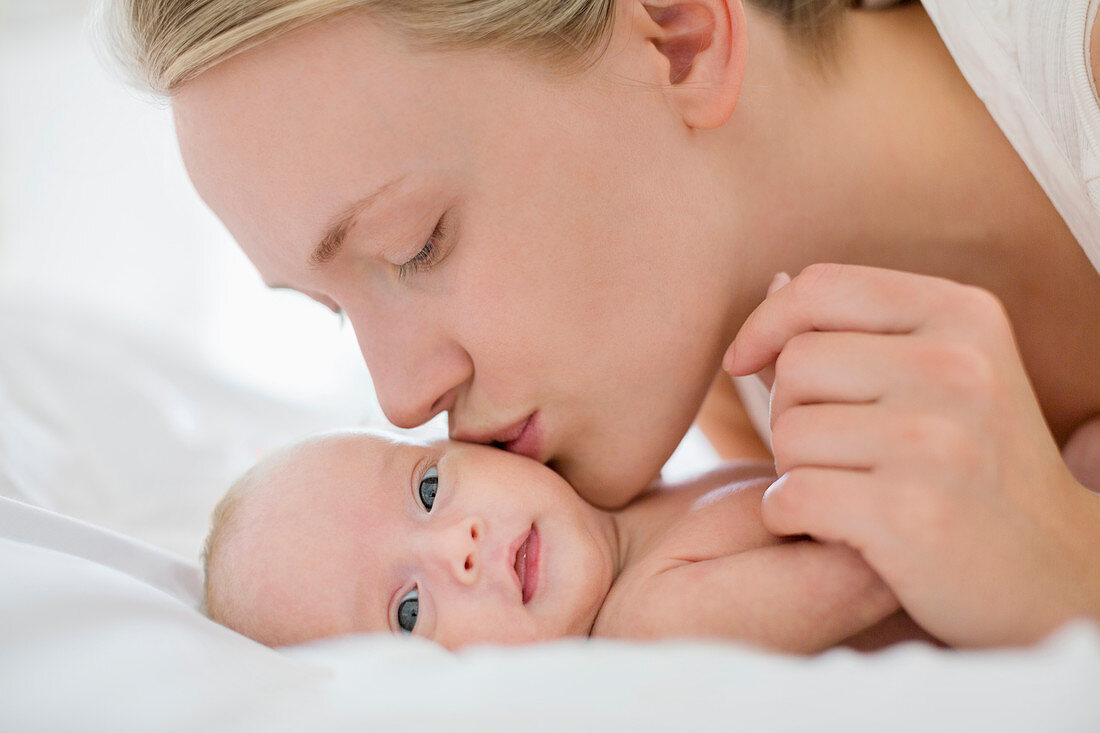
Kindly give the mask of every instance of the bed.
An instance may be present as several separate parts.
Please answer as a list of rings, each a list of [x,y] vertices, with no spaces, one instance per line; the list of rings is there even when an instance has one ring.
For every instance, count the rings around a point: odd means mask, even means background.
[[[478,647],[454,655],[421,640],[373,634],[270,650],[209,621],[198,611],[202,576],[195,561],[208,510],[226,485],[262,451],[315,431],[362,420],[354,405],[320,407],[286,401],[229,381],[154,337],[84,314],[5,300],[0,311],[0,731],[562,730],[897,730],[1100,731],[1100,628],[1086,623],[1071,624],[1032,648],[958,653],[913,642],[867,656],[841,649],[810,658],[786,657],[731,643],[691,640],[638,643],[572,640],[522,648]]]

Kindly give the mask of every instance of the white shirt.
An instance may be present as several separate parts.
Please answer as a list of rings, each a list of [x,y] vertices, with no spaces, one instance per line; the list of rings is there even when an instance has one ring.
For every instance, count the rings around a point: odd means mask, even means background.
[[[960,70],[1052,202],[1094,266],[1100,272],[1100,109],[1091,76],[1088,42],[1096,12],[1096,1],[1084,0],[923,0],[924,6]]]

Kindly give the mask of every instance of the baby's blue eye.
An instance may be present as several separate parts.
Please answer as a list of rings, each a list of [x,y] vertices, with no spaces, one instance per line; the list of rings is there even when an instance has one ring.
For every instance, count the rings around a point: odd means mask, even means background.
[[[420,481],[418,491],[420,500],[426,511],[430,512],[434,503],[438,484],[438,473],[437,468],[433,466],[426,471]]]
[[[399,600],[399,603],[397,611],[398,625],[401,630],[406,633],[412,633],[415,627],[418,615],[418,588],[414,588]]]

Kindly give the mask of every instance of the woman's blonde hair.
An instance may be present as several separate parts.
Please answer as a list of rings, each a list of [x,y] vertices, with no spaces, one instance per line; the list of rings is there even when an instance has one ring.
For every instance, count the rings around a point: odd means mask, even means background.
[[[580,70],[595,60],[606,46],[616,0],[107,0],[106,28],[112,50],[139,81],[157,93],[169,94],[211,66],[269,39],[340,12],[361,10],[415,39],[435,46],[451,48],[494,47],[527,52],[563,71]],[[841,9],[854,0],[750,0],[755,6],[776,16],[799,38],[818,48],[827,47]]]

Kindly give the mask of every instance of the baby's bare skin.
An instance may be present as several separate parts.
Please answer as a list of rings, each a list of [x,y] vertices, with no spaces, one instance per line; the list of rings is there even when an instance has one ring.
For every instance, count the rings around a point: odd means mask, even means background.
[[[767,532],[760,518],[761,497],[775,477],[769,464],[743,463],[724,466],[685,483],[654,486],[618,514],[631,540],[624,548],[625,565],[610,590],[591,633],[595,636],[643,638],[698,634],[748,640],[771,648],[794,652],[813,652],[841,643],[867,650],[905,639],[930,639],[899,609],[895,597],[853,549],[838,545],[825,545],[805,539],[783,540]]]
[[[486,446],[444,441],[423,445],[365,433],[344,433],[309,440],[262,463],[230,492],[232,508],[217,521],[209,556],[207,606],[214,619],[266,644],[280,646],[346,634],[383,631],[415,633],[453,649],[477,643],[529,643],[571,636],[656,637],[721,637],[790,652],[814,652],[842,642],[864,647],[920,636],[878,576],[849,547],[775,538],[762,527],[759,501],[774,476],[768,463],[729,465],[679,485],[655,485],[620,512],[604,512],[584,502],[558,474],[532,460]]]

